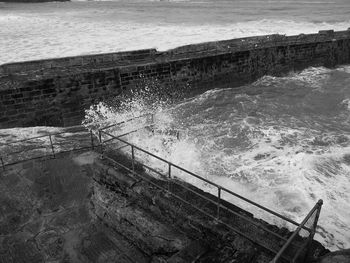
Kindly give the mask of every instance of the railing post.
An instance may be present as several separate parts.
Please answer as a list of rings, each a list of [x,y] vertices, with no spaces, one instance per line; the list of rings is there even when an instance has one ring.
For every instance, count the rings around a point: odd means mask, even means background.
[[[55,153],[53,144],[52,139],[52,137],[50,133],[49,135],[50,143],[53,156],[55,159]]]
[[[94,144],[93,137],[93,133],[91,129],[90,131],[91,145],[92,150],[94,150]]]
[[[313,237],[316,227],[320,211],[323,201],[320,199],[310,211],[303,221],[301,222],[297,228],[293,233],[288,239],[287,241],[283,246],[278,252],[274,258],[270,263],[275,263],[279,261],[285,251],[299,233],[300,231],[305,225],[314,213],[316,212],[315,221],[314,219],[313,227],[311,230],[310,235],[308,240],[308,244],[306,244],[306,246],[310,245],[310,243]],[[305,260],[307,256],[308,248],[305,254],[304,255],[304,260]],[[297,258],[295,257],[294,257],[293,261]]]
[[[306,251],[304,255],[303,262],[306,262],[310,248],[312,244],[313,239],[316,232],[316,229],[319,217],[323,203],[323,201],[321,198],[319,201],[318,199],[317,206],[316,215],[312,226],[307,246],[306,247]]]
[[[222,188],[218,187],[218,193],[217,208],[217,219],[219,219],[220,215],[220,211],[221,197],[221,189]]]
[[[321,210],[323,204],[323,200],[321,198],[319,201],[318,199],[317,206],[317,211],[314,222],[313,227],[314,233],[316,230],[317,225]]]
[[[170,179],[172,178],[171,173],[171,165],[172,164],[168,163],[168,191],[171,192],[171,183]]]
[[[5,167],[4,162],[2,157],[0,157],[1,162],[3,171],[5,171]]]
[[[103,147],[102,136],[102,132],[100,128],[99,131],[99,135],[98,133],[99,138],[100,150],[101,155],[103,155]]]
[[[134,151],[134,147],[135,146],[131,145],[132,160],[132,166],[133,176],[135,173],[135,161],[134,163],[135,156]]]

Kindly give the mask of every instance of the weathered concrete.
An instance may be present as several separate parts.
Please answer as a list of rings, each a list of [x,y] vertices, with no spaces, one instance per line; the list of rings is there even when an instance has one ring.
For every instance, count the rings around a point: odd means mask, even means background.
[[[347,250],[342,250],[334,252],[329,253],[317,261],[319,263],[349,263],[350,261],[350,249],[345,249]]]
[[[77,155],[63,155],[58,159],[25,162],[8,168],[0,175],[0,201],[2,212],[0,218],[0,263],[23,262],[29,263],[46,262],[99,262],[103,263],[112,262],[124,263],[135,262],[194,262],[226,262],[234,259],[238,262],[267,262],[271,257],[251,242],[237,235],[232,235],[224,228],[218,228],[215,222],[211,221],[209,225],[203,226],[200,222],[205,219],[189,209],[180,202],[170,202],[163,198],[160,192],[156,192],[149,185],[128,176],[96,159],[97,154],[90,153]]]
[[[244,237],[217,220],[217,205],[207,200],[216,200],[214,196],[177,179],[156,178],[147,173],[140,163],[135,163],[135,169],[144,179],[116,166],[105,158],[100,160],[98,153],[91,153],[78,155],[69,153],[56,155],[56,159],[26,162],[8,167],[0,173],[0,262],[160,262],[240,262],[244,263],[259,262],[269,262],[274,255],[261,245],[278,250],[284,243],[270,235],[264,230],[256,227],[237,215],[243,215],[285,238],[292,234],[286,229],[274,226],[256,218],[248,212],[221,199],[221,204],[237,213],[236,215],[220,209],[220,220],[244,232]],[[111,156],[130,168],[132,163],[126,156],[112,150],[105,149],[105,156]],[[310,261],[328,252],[318,242],[314,241]],[[181,197],[187,204],[158,187],[155,184]],[[189,204],[206,212],[207,216],[195,209]],[[76,141],[82,138],[77,134]],[[300,242],[306,241],[300,238]]]
[[[72,156],[61,159],[47,160],[43,162],[37,161],[27,162],[11,167],[0,175],[0,263],[23,262],[29,263],[48,262],[70,262],[74,263],[85,262],[121,262],[125,263],[136,262],[149,262],[148,257],[124,237],[101,224],[90,214],[90,201],[92,182],[91,178],[92,172],[89,166],[94,158],[91,154],[76,157]]]
[[[93,177],[95,182],[92,203],[94,204],[93,213],[110,227],[125,234],[129,240],[148,255],[159,255],[168,262],[191,262],[196,258],[198,262],[268,262],[275,256],[266,247],[278,251],[283,245],[285,241],[278,239],[266,231],[252,224],[247,220],[221,209],[220,220],[244,233],[244,237],[215,219],[217,208],[215,203],[208,202],[208,198],[216,201],[215,197],[191,185],[175,180],[157,179],[147,174],[140,165],[136,163],[135,169],[144,179],[130,173],[123,168],[114,165],[107,159],[94,161]],[[280,229],[256,218],[251,214],[236,206],[221,200],[222,205],[288,239],[291,234],[286,228]],[[316,240],[313,244],[309,259],[313,260],[317,257],[327,252]],[[131,162],[123,155],[110,151],[104,153],[131,169]],[[181,201],[155,185],[161,186],[165,189],[169,189],[188,203]],[[194,208],[198,208],[207,213],[207,216]],[[200,197],[199,194],[206,197],[207,199]],[[305,239],[297,241],[303,243]],[[287,253],[293,253],[292,249]],[[180,187],[179,183],[185,186]]]
[[[292,70],[299,70],[309,66],[333,66],[350,62],[350,30],[341,32],[321,31],[317,34],[292,36],[274,35],[246,38],[184,46],[163,52],[158,52],[154,49],[86,56],[82,56],[17,63],[5,64],[0,66],[0,128],[20,126],[46,125],[67,126],[79,123],[84,115],[84,110],[94,102],[122,94],[133,88],[138,88],[143,85],[144,80],[159,83],[170,96],[179,89],[185,89],[191,93],[210,88],[222,86],[235,87],[254,80],[266,74],[279,75]]]

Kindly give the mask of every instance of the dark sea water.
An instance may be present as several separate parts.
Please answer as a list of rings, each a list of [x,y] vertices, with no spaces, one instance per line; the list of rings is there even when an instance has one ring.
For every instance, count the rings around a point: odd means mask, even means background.
[[[253,83],[237,89],[213,89],[184,102],[168,107],[157,114],[158,122],[168,127],[180,129],[182,134],[180,141],[164,143],[164,138],[146,138],[138,135],[130,139],[166,158],[296,220],[300,222],[319,198],[324,200],[317,237],[329,249],[350,248],[350,65],[344,65],[334,69],[320,68],[309,68],[301,72],[292,72],[282,77],[266,76]],[[34,4],[16,4],[0,3],[0,64],[8,62],[155,47],[162,50],[186,44],[248,36],[277,33],[290,35],[302,33],[313,33],[323,29],[346,30],[350,25],[350,0],[269,1],[265,0],[245,1],[148,1],[57,2]],[[102,105],[98,111],[107,118],[117,121],[124,117]],[[130,114],[135,115],[144,111],[142,101],[132,101]],[[252,211],[258,216],[277,224],[282,224],[258,211]],[[87,119],[95,122],[93,110]],[[190,178],[184,177],[188,181],[199,184]]]
[[[217,183],[231,190],[299,222],[300,223],[319,199],[324,200],[316,239],[331,249],[349,248],[350,244],[350,84],[350,64],[333,69],[311,67],[300,72],[292,72],[282,77],[265,76],[253,83],[237,88],[213,89],[188,100],[169,107],[162,106],[155,119],[158,127],[163,130],[174,129],[180,131],[180,140],[161,134],[151,136],[142,132],[129,136],[128,140],[168,160]],[[106,107],[102,102],[97,109],[89,111],[86,118],[87,122],[97,124],[103,115],[108,121],[117,122],[142,114],[148,109],[144,102],[144,96],[127,103],[127,110],[122,113]],[[277,225],[289,227],[276,218],[229,196],[222,196],[227,200],[235,203],[252,212],[257,216]],[[215,194],[217,190],[186,174],[173,171],[178,177]],[[137,153],[140,160],[155,168],[160,168],[166,175],[168,167],[154,158]],[[135,129],[133,122],[130,127],[126,126],[119,134]]]
[[[235,89],[213,89],[188,102],[177,105],[171,112],[176,127],[180,127],[188,133],[190,143],[194,141],[199,163],[189,162],[190,168],[210,177],[235,191],[300,222],[320,197],[324,202],[317,238],[326,246],[333,249],[350,247],[350,65],[335,69],[317,68],[309,68],[299,73],[291,73],[284,77],[265,76],[252,84],[244,86],[240,92]],[[264,218],[264,214],[257,211],[260,216]],[[279,224],[275,219],[268,219]],[[174,159],[179,161],[181,156]]]

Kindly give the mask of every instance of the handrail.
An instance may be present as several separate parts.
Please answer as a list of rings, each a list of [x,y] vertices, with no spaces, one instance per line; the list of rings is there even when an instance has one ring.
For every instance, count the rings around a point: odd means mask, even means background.
[[[296,237],[302,228],[311,217],[317,209],[317,212],[316,219],[313,225],[313,231],[316,226],[318,218],[321,208],[323,204],[323,200],[321,199],[320,199],[311,210],[302,222],[297,228],[284,245],[278,253],[270,263],[277,263],[278,261],[281,257],[288,247]],[[312,233],[313,232],[309,233],[312,234]]]
[[[9,145],[18,143],[28,141],[45,137],[50,136],[48,135],[54,136],[67,133],[71,133],[71,131],[61,131],[63,132],[52,133],[48,133],[44,135],[37,136],[24,139],[14,141],[6,143],[0,143],[0,146],[7,146]],[[76,128],[80,128],[82,129],[77,131],[87,131],[87,129],[85,127],[81,126],[73,126]]]
[[[74,128],[79,128],[80,130],[57,132],[11,142],[5,143],[0,143],[0,146],[8,146],[17,143],[47,137],[49,138],[51,149],[51,155],[55,158],[57,153],[70,152],[88,148],[101,147],[101,154],[103,154],[103,144],[116,139],[126,144],[118,149],[130,146],[131,148],[132,162],[132,170],[122,165],[125,168],[135,174],[135,149],[145,153],[167,164],[168,166],[168,175],[171,179],[171,168],[173,167],[207,183],[217,188],[218,192],[217,201],[206,198],[205,199],[217,205],[217,218],[219,221],[238,233],[243,234],[240,230],[228,225],[219,219],[220,208],[228,211],[238,216],[263,229],[267,232],[286,242],[281,249],[270,248],[265,244],[258,243],[263,247],[277,254],[271,263],[276,263],[281,257],[285,258],[285,252],[295,239],[301,230],[303,229],[309,232],[309,236],[307,239],[307,243],[301,246],[293,243],[293,246],[299,248],[293,259],[293,263],[298,258],[300,253],[304,250],[307,245],[310,246],[311,243],[316,230],[317,223],[323,201],[320,199],[300,224],[272,210],[246,198],[226,188],[196,174],[185,169],[152,153],[133,144],[121,138],[122,137],[140,130],[144,128],[153,126],[153,114],[149,113],[118,123],[107,126],[98,130],[98,138],[101,145],[94,145],[93,131],[90,128],[89,132],[91,139],[91,147],[82,147],[69,150],[59,151],[56,152],[52,138],[54,136],[67,133],[88,131],[84,126],[74,126]],[[221,194],[223,191],[267,212],[288,222],[298,227],[296,229],[288,239],[267,228],[261,224],[226,207],[221,204]],[[111,134],[104,131],[104,130],[145,116],[152,116],[152,124],[143,127],[117,136]],[[45,155],[10,163],[5,164],[4,159],[0,155],[0,163],[3,169],[7,166],[30,160],[51,156],[46,154]],[[312,228],[306,227],[307,222],[316,211],[315,219],[313,222]],[[163,174],[148,166],[141,164],[145,167],[163,176]],[[102,141],[102,133],[112,138],[104,141]],[[175,196],[186,203],[189,203],[183,199],[175,194]],[[256,243],[251,237],[244,235],[249,239]],[[180,185],[186,189],[191,190],[181,184]],[[199,211],[206,212],[198,208]],[[170,194],[174,195],[171,191]],[[203,197],[200,193],[199,196]]]
[[[5,167],[8,166],[17,164],[23,162],[32,160],[39,159],[49,156],[56,157],[56,154],[60,153],[67,152],[66,150],[56,151],[54,146],[55,144],[52,139],[53,136],[64,134],[72,133],[72,131],[61,131],[63,132],[52,133],[44,134],[46,135],[37,136],[25,139],[0,144],[0,147],[6,146],[10,146],[10,145],[22,142],[24,142],[47,137],[49,142],[45,147],[39,147],[41,148],[45,148],[50,147],[51,151],[50,150],[51,154],[40,155],[35,157],[22,159],[21,160],[8,163],[5,163],[4,159],[0,154],[0,159],[2,168],[5,172]],[[81,126],[73,126],[76,128],[80,128],[82,129],[75,131],[81,132],[85,132],[89,133],[89,137],[91,140],[91,146],[87,146],[76,148],[69,150],[70,152],[89,148],[90,149],[94,149],[95,145],[94,146],[94,142],[92,130],[88,131],[85,127]],[[11,152],[10,155],[13,154],[17,154],[19,153],[13,152]]]
[[[236,228],[231,225],[226,223],[219,218],[218,212],[215,218],[210,214],[202,209],[196,206],[194,206],[189,202],[183,199],[183,198],[160,185],[154,182],[150,179],[141,174],[136,172],[133,167],[132,170],[126,166],[107,156],[103,157],[115,164],[119,165],[131,173],[140,177],[147,182],[160,189],[165,191],[183,202],[191,206],[195,209],[223,224],[233,231],[239,234],[256,243],[257,241],[246,235],[240,230]],[[247,220],[253,223],[252,220],[247,218],[219,203],[217,203],[218,207],[230,212]],[[175,182],[175,184],[180,185],[185,189],[194,193],[201,197],[205,200],[210,202],[215,203],[215,201],[208,198],[182,185]],[[272,249],[265,244],[259,243],[259,245],[273,253],[279,252],[273,249]],[[271,231],[267,229],[269,233],[276,235],[284,241],[288,240]],[[152,168],[150,170],[154,171],[160,175],[164,175]],[[143,164],[141,165],[146,167],[148,166]]]
[[[171,173],[172,167],[176,168],[213,186],[217,187],[218,193],[216,197],[217,201],[211,199],[203,196],[204,195],[198,193],[181,184],[179,184],[174,181],[174,183],[183,187],[189,191],[193,192],[204,199],[217,205],[216,220],[217,220],[227,226],[234,231],[242,235],[277,255],[275,257],[276,261],[270,261],[273,263],[277,262],[278,259],[282,257],[286,259],[292,255],[284,255],[285,251],[289,246],[293,245],[294,255],[292,262],[295,262],[295,259],[299,257],[301,252],[305,249],[306,245],[311,243],[313,236],[315,233],[316,227],[321,205],[322,205],[322,200],[319,201],[300,224],[280,214],[250,200],[228,189],[209,180],[191,172],[171,162],[129,142],[121,138],[113,135],[102,130],[99,130],[99,134],[101,149],[102,153],[103,144],[114,139],[118,140],[124,144],[122,148],[129,146],[131,147],[132,169],[125,166],[112,159],[111,160],[120,166],[129,171],[133,174],[141,176],[135,170],[135,150],[140,151],[161,161],[168,165],[168,177],[172,178]],[[292,224],[296,225],[297,229],[293,233],[288,239],[269,229],[260,223],[256,222],[249,217],[236,212],[221,204],[221,192],[224,191],[245,201]],[[257,227],[258,227],[277,238],[281,241],[285,242],[283,247],[278,249],[274,245],[270,247],[262,241],[258,241],[247,233],[246,235],[240,230],[232,226],[230,226],[219,218],[220,208],[230,212]],[[296,243],[292,244],[302,228],[308,232],[310,236],[306,239],[307,243],[298,244]],[[306,223],[318,207],[317,216],[312,228],[307,227]],[[145,164],[139,163],[144,167],[156,173],[161,176],[164,176],[165,174]],[[113,139],[102,140],[103,134]],[[208,214],[201,209],[198,209],[212,218],[213,216]],[[174,193],[169,193],[183,200]],[[105,158],[110,159],[106,155]]]
[[[104,131],[100,130],[101,132],[128,145],[132,146],[136,149],[141,151],[170,165],[182,171],[187,173],[192,176],[216,187],[245,201],[280,218],[288,222],[297,226],[301,225],[300,224],[291,219],[288,218],[272,210],[254,202],[236,193],[235,193],[228,189],[209,180],[193,173],[177,165],[158,156],[150,152],[128,142],[127,141],[113,135]],[[303,227],[305,230],[310,231],[310,229],[306,227]]]
[[[123,124],[134,120],[137,119],[148,116],[152,116],[152,120],[154,115],[153,113],[145,113],[147,114],[139,115],[139,116],[128,119],[121,122],[109,125],[102,128],[99,130],[105,130],[115,126]]]
[[[92,130],[80,125],[76,125],[78,126],[73,126],[69,127],[69,130],[65,130],[65,131],[49,133],[42,135],[14,141],[9,142],[5,143],[0,143],[0,147],[9,146],[15,144],[34,140],[42,138],[48,137],[50,141],[50,145],[47,145],[51,147],[52,156],[55,156],[54,148],[53,146],[54,144],[51,137],[59,135],[64,134],[75,132],[78,132],[89,131],[90,133],[92,148],[94,147],[93,142],[93,135]],[[35,159],[39,159],[47,156],[49,155],[44,155],[32,158],[26,158],[19,161],[14,162],[5,164],[4,159],[0,154],[0,164],[4,171],[6,166],[13,165],[18,163]],[[111,127],[125,123],[132,120],[137,119],[144,117],[151,116],[152,118],[152,123],[153,121],[153,116],[155,116],[151,113],[147,113],[124,121],[107,126],[103,127],[101,130],[110,128]],[[119,135],[121,137],[138,131],[147,127],[150,127],[154,124],[152,124],[133,130],[129,132]],[[87,148],[85,147],[84,147],[80,149]],[[14,154],[14,152],[11,153]],[[64,151],[59,151],[62,152]]]

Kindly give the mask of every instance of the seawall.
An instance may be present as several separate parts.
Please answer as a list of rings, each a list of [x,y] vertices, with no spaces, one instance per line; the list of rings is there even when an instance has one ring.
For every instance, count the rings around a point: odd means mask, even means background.
[[[92,176],[94,181],[91,202],[91,213],[99,220],[125,237],[145,254],[153,258],[151,262],[220,262],[265,263],[270,262],[292,234],[288,229],[275,226],[255,217],[249,212],[237,206],[222,199],[218,202],[217,197],[175,177],[170,178],[167,174],[155,176],[140,163],[131,161],[125,154],[105,147],[104,158],[94,161]],[[306,245],[308,241],[299,235],[283,254],[283,260],[277,262],[292,262],[291,258],[295,258],[295,262],[312,262],[328,252],[319,242],[312,240],[306,251],[298,248]],[[134,174],[126,169],[135,169]],[[220,210],[216,207],[220,203]],[[302,261],[305,255],[306,260]]]
[[[88,108],[92,103],[124,93],[131,89],[136,87],[145,80],[155,80],[167,89],[173,91],[183,86],[190,87],[190,92],[197,92],[215,87],[236,87],[255,80],[267,74],[277,76],[289,71],[298,70],[311,66],[320,66],[333,67],[337,65],[350,63],[350,29],[343,31],[335,32],[331,30],[313,34],[292,36],[276,35],[253,37],[189,45],[162,52],[152,49],[124,52],[33,61],[17,63],[4,64],[0,66],[0,128],[21,126],[44,125],[67,126],[80,123],[84,114],[84,109]]]

